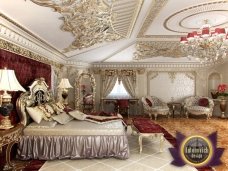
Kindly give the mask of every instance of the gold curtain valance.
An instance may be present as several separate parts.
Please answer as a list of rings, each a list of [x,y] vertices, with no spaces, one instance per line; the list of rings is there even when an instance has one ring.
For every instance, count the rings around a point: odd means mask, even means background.
[[[130,69],[105,69],[107,70],[102,70],[101,73],[103,82],[104,81],[106,77],[112,76],[116,76],[117,74],[118,80],[121,80],[123,76],[127,76],[132,77],[135,82],[136,80],[136,70]]]

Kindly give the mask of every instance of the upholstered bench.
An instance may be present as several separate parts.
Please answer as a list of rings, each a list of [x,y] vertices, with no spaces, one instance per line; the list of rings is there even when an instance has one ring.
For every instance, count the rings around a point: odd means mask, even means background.
[[[139,134],[139,138],[140,154],[142,151],[142,141],[143,137],[159,137],[160,139],[160,152],[164,151],[163,150],[164,134],[163,135],[161,128],[160,130],[160,126],[154,123],[150,120],[146,118],[136,118],[132,120],[132,130],[137,132]]]

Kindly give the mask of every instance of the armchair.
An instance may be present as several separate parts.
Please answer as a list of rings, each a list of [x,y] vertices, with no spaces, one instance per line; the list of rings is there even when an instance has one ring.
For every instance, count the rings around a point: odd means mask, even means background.
[[[154,115],[155,120],[157,119],[157,115],[167,115],[168,118],[170,114],[169,108],[166,103],[163,102],[158,98],[154,96],[145,96],[147,97],[142,97],[142,101],[144,112],[145,113],[147,113],[150,117],[152,120],[152,115]]]
[[[197,96],[193,96],[189,97],[184,100],[184,104],[183,105],[187,119],[189,114],[197,115],[201,115],[205,114],[207,116],[207,120],[208,118],[209,120],[212,115],[214,104],[213,100],[207,97]]]

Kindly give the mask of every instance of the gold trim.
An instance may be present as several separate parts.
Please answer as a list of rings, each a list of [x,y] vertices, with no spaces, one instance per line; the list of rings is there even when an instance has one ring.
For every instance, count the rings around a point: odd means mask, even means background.
[[[206,11],[205,13],[205,11],[193,14],[183,18],[179,23],[179,26],[184,28],[187,29],[196,29],[194,30],[199,29],[201,28],[190,28],[183,26],[182,22],[186,19],[193,16],[198,15],[196,14],[207,13],[217,11],[226,11],[227,13],[228,10],[209,10],[211,11]],[[221,26],[228,23],[228,21],[224,22],[220,24],[214,25],[211,27],[216,27]],[[175,30],[174,32],[176,32]]]
[[[7,16],[0,12],[0,17],[2,17],[12,24],[19,28],[31,36],[43,43],[47,46],[56,51],[60,54],[64,56],[65,57],[67,56],[65,55],[57,49],[56,48],[52,46],[48,43],[37,36],[31,32],[24,28],[24,27],[17,23],[13,20]]]
[[[14,44],[4,40],[0,38],[0,49],[2,49],[19,55],[35,60],[39,62],[45,63],[46,64],[54,66],[58,68],[61,68],[63,65],[59,63],[52,61],[44,57],[34,53],[28,50],[18,46]]]
[[[154,0],[154,4],[153,1],[150,8],[150,10],[149,14],[148,14],[146,19],[143,24],[143,25],[140,30],[140,31],[137,36],[137,38],[144,37],[145,32],[146,32],[150,25],[159,13],[164,6],[165,6],[168,1],[169,0]]]
[[[143,59],[156,57],[160,56],[167,57],[171,57],[176,58],[183,57],[183,55],[180,49],[178,41],[138,41],[136,44],[136,50],[134,53],[134,60],[139,60]]]
[[[228,3],[228,2],[227,0],[225,1],[218,1],[207,3],[205,3],[189,7],[190,8],[186,8],[174,13],[174,14],[171,15],[167,18],[165,20],[163,24],[163,27],[168,30],[173,32],[182,33],[188,33],[186,32],[175,31],[169,28],[168,28],[167,24],[168,20],[169,20],[176,15],[183,12],[194,9],[195,8],[202,7],[210,5],[218,4],[223,3]],[[201,11],[204,12],[210,12],[208,11]],[[183,20],[182,18],[181,22]]]
[[[68,52],[73,50],[87,48],[99,43],[105,42],[109,42],[118,40],[122,38],[113,28],[112,23],[115,18],[115,13],[113,10],[113,1],[106,3],[101,0],[94,0],[92,1],[86,0],[77,1],[71,0],[55,1],[49,0],[30,0],[34,3],[40,6],[48,7],[53,9],[57,12],[63,16],[60,19],[64,22],[60,28],[63,31],[69,32],[73,34],[74,39],[71,44],[67,47],[63,49],[63,53]]]
[[[137,7],[136,7],[134,12],[132,21],[129,28],[131,29],[128,29],[127,37],[131,37],[130,36],[132,33],[134,27],[136,23],[136,21],[138,17],[141,10],[142,4],[143,4],[143,0],[138,0],[138,2]]]

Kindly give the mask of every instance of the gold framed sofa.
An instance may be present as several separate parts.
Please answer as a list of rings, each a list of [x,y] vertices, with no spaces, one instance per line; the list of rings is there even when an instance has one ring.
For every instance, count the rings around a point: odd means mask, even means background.
[[[184,100],[184,104],[183,104],[186,116],[188,119],[189,114],[198,115],[206,115],[209,120],[212,115],[214,104],[213,100],[212,99],[208,97],[198,96],[192,96],[190,97],[189,97]]]

